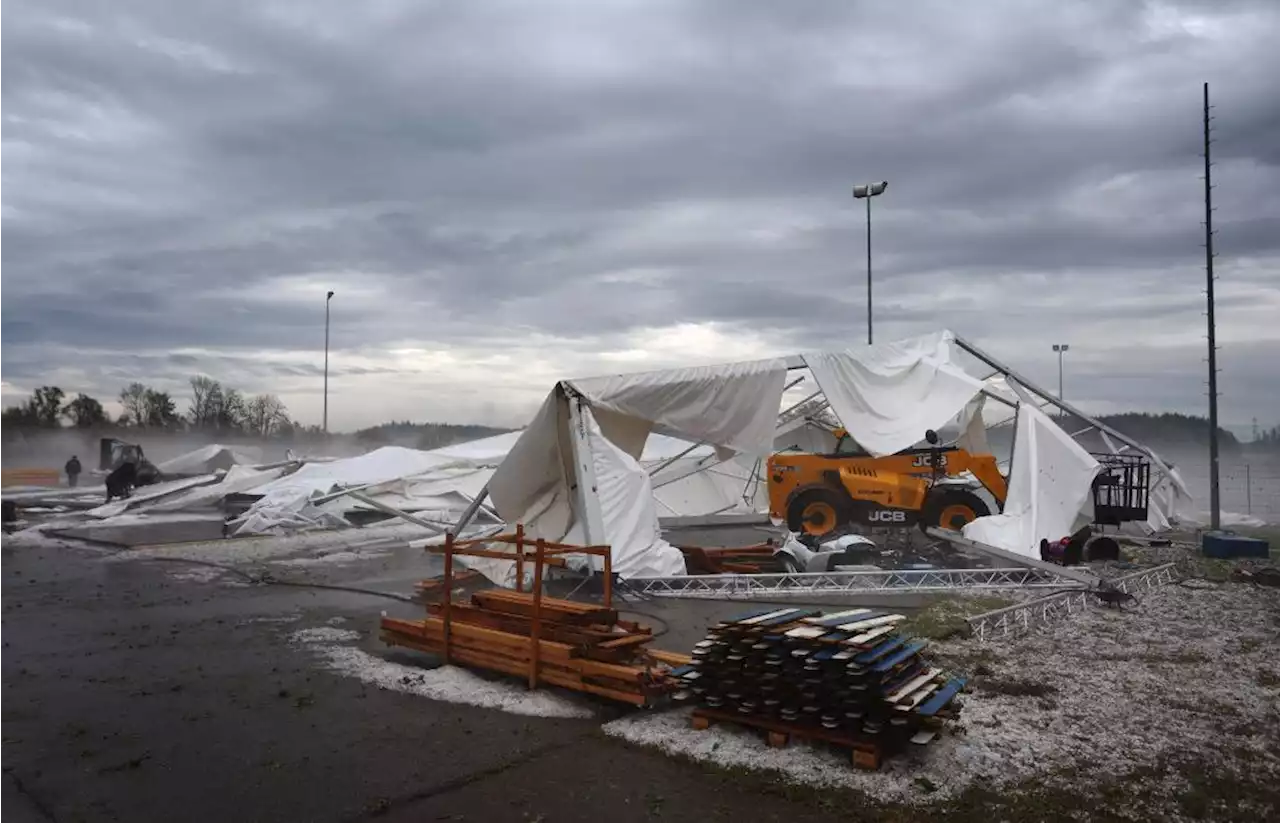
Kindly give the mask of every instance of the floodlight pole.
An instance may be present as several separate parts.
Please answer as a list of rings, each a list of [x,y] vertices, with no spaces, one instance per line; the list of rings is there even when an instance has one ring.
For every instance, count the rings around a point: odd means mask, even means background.
[[[325,312],[325,333],[324,366],[323,410],[322,427],[324,434],[328,434],[327,420],[328,416],[328,386],[330,327],[330,303],[335,293],[329,290],[326,297]]]
[[[853,190],[853,198],[866,200],[867,251],[867,340],[869,346],[873,343],[872,296],[871,199],[883,193],[887,187],[887,180],[878,182],[855,186]]]

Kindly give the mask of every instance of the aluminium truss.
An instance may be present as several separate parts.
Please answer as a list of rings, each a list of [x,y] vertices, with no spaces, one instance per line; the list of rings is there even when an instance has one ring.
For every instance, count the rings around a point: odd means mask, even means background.
[[[1002,568],[998,569],[945,569],[763,574],[686,575],[666,577],[631,577],[625,582],[639,594],[658,597],[731,600],[872,592],[883,593],[931,593],[984,589],[1066,588],[1082,586],[1078,582],[1029,568]]]
[[[1092,589],[1078,589],[1033,600],[967,618],[974,637],[982,642],[1020,635],[1096,606],[1097,596]],[[1128,594],[1149,590],[1172,581],[1174,576],[1174,564],[1170,563],[1143,570],[1109,581],[1112,588]]]

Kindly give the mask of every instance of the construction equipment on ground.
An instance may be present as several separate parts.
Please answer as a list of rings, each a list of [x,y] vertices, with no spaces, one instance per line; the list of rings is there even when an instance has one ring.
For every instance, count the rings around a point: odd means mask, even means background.
[[[110,472],[127,463],[133,463],[136,467],[136,480],[134,485],[139,486],[155,484],[161,480],[161,474],[155,465],[146,458],[140,445],[130,443],[114,438],[101,438],[99,450],[99,471]]]
[[[978,455],[954,446],[939,446],[936,432],[926,432],[927,448],[918,448],[875,458],[862,451],[846,430],[836,429],[837,445],[834,454],[777,453],[768,458],[767,471],[771,517],[785,521],[791,531],[821,537],[848,523],[872,527],[937,526],[957,530],[973,520],[991,513],[991,506],[960,477],[968,473],[989,492],[997,505],[1002,507],[1007,494],[1007,483],[992,455]]]
[[[514,533],[459,542],[449,533],[443,546],[429,546],[427,551],[444,554],[444,574],[440,586],[419,586],[424,595],[437,590],[441,600],[428,605],[428,616],[421,621],[382,617],[381,636],[385,643],[438,655],[446,662],[526,678],[531,689],[542,683],[562,687],[637,706],[653,706],[677,687],[669,672],[689,662],[689,656],[645,648],[654,638],[651,627],[622,619],[613,607],[610,546],[579,546],[525,538],[522,525]],[[550,566],[563,566],[566,554],[603,558],[603,601],[598,605],[543,596],[544,570]],[[453,603],[454,560],[457,555],[514,561],[516,590],[496,588],[476,592],[468,603]],[[500,542],[516,547],[512,552],[477,547]],[[532,590],[525,591],[525,565],[532,563]]]

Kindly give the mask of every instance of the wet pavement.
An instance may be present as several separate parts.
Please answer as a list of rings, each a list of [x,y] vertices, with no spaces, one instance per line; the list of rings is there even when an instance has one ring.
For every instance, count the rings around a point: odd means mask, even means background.
[[[234,573],[197,565],[126,560],[82,545],[49,540],[31,543],[9,536],[3,542],[3,812],[13,820],[241,821],[486,820],[820,820],[837,818],[817,805],[789,800],[771,790],[767,777],[746,780],[605,739],[598,726],[623,710],[597,703],[595,720],[544,719],[449,703],[379,688],[319,669],[313,656],[287,640],[290,632],[344,618],[343,626],[362,631],[361,648],[386,657],[375,633],[380,612],[420,614],[420,608],[372,595],[322,589],[251,585]],[[280,576],[405,594],[431,569],[421,554],[392,552],[364,563],[287,569]],[[718,617],[751,608],[742,604],[646,602],[624,605],[677,627],[655,645],[685,649]],[[271,621],[298,615],[293,623]]]

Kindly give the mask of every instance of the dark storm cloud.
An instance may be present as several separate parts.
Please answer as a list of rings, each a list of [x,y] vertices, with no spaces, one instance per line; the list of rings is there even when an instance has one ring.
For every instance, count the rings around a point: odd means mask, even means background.
[[[875,208],[877,316],[886,335],[947,327],[1015,342],[1096,322],[1150,318],[1177,332],[1198,315],[1200,80],[1215,83],[1221,269],[1241,290],[1224,294],[1223,313],[1280,302],[1280,107],[1270,78],[1280,74],[1280,9],[1266,2],[916,4],[721,2],[684,3],[440,4],[77,2],[7,3],[3,33],[4,90],[3,351],[6,385],[30,388],[75,351],[90,380],[146,366],[178,386],[191,371],[231,370],[256,386],[314,376],[319,366],[296,357],[321,342],[324,290],[335,287],[334,346],[365,358],[342,375],[415,377],[423,372],[375,362],[379,347],[509,351],[517,331],[625,348],[631,330],[710,320],[792,350],[856,342],[864,307],[862,212],[848,188],[864,178],[892,181]],[[1173,403],[1138,380],[1116,384],[1111,397]],[[1257,385],[1280,380],[1265,358],[1249,355]],[[1276,346],[1274,331],[1262,325],[1254,347]],[[1200,403],[1196,391],[1181,392],[1184,407]]]

